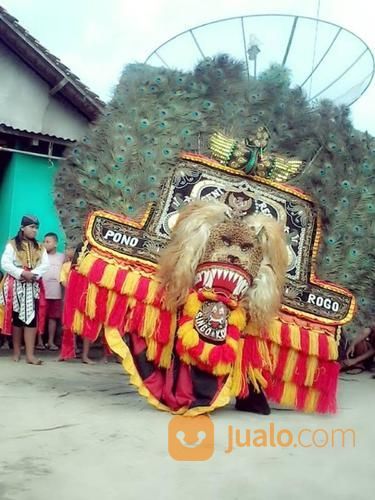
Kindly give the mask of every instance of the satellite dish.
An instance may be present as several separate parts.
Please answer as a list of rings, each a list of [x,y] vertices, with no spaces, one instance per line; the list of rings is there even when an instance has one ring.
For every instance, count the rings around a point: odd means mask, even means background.
[[[336,104],[352,105],[366,90],[374,77],[375,61],[372,52],[363,40],[349,30],[330,22],[308,17],[277,14],[252,15],[222,19],[191,28],[171,38],[154,50],[147,58],[145,63],[156,66],[161,66],[189,71],[203,58],[225,53],[237,59],[245,62],[249,77],[256,77],[273,63],[281,64],[291,70],[292,84],[303,88],[311,102],[322,99],[331,99]]]

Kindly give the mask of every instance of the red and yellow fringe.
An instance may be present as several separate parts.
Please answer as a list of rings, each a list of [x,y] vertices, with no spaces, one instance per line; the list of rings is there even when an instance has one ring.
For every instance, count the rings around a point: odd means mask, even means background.
[[[271,369],[265,372],[267,383],[266,395],[272,400],[282,405],[296,408],[308,412],[333,413],[336,409],[336,396],[339,367],[337,360],[338,353],[337,342],[334,336],[322,332],[318,324],[310,329],[298,326],[291,319],[290,323],[274,319],[262,336],[267,339],[271,363]],[[246,329],[248,333],[252,330],[249,324]]]
[[[189,297],[179,324],[176,348],[182,360],[189,364],[194,364],[218,376],[231,374],[232,380],[232,395],[247,397],[249,380],[257,390],[266,387],[267,396],[273,401],[309,412],[334,412],[336,407],[336,391],[339,368],[337,362],[337,342],[333,334],[325,333],[325,325],[313,324],[303,326],[284,315],[281,320],[274,320],[265,331],[259,331],[250,323],[245,327],[245,314],[242,308],[227,304],[230,309],[226,344],[216,346],[202,341],[194,328],[193,319],[200,308],[203,299],[214,300],[214,297],[200,297],[195,293]],[[64,314],[64,325],[66,329],[95,341],[103,328],[115,329],[122,336],[127,332],[137,333],[146,339],[148,359],[167,369],[170,365],[176,330],[176,315],[164,309],[162,305],[163,292],[153,274],[122,267],[116,262],[90,252],[81,259],[77,267],[71,270],[66,295]]]
[[[147,356],[149,360],[154,361],[163,368],[168,368],[170,364],[176,327],[176,319],[174,314],[162,308],[162,291],[154,276],[130,269],[125,269],[116,264],[107,261],[93,253],[89,253],[82,258],[77,267],[71,270],[65,299],[64,318],[64,325],[67,330],[86,337],[92,341],[96,340],[102,329],[106,327],[118,330],[122,336],[127,332],[135,332],[147,339]]]
[[[231,375],[232,379],[231,392],[233,396],[247,397],[249,390],[248,385],[250,381],[259,393],[261,387],[265,387],[267,383],[263,373],[264,367],[269,363],[269,359],[267,346],[263,339],[255,336],[248,336],[241,338],[242,333],[246,325],[246,311],[234,301],[226,301],[229,310],[228,319],[227,334],[225,342],[220,345],[213,345],[201,339],[194,326],[194,319],[201,308],[204,300],[224,300],[212,292],[198,292],[192,291],[189,296],[184,307],[177,334],[176,350],[180,357],[185,363],[196,366],[203,370],[218,376]]]
[[[240,335],[246,324],[246,313],[244,309],[231,303],[233,309],[229,310],[227,332],[225,342],[219,345],[215,345],[204,341],[199,335],[195,328],[195,318],[202,306],[204,300],[218,300],[216,296],[209,292],[197,292],[193,290],[190,293],[183,309],[183,315],[179,321],[179,326],[177,332],[177,337],[176,350],[182,359],[186,364],[195,365],[201,369],[218,376],[226,375],[230,373],[235,362],[237,355],[238,346]]]

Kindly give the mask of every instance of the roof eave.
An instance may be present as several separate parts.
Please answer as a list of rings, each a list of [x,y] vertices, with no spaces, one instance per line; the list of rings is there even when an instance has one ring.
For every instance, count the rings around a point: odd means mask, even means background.
[[[96,94],[91,91],[58,59],[41,46],[38,41],[19,25],[16,19],[11,16],[0,6],[0,39],[30,67],[42,78],[48,83],[51,89],[50,92],[53,95],[59,93],[63,96],[91,122],[97,118],[104,110],[105,104]]]

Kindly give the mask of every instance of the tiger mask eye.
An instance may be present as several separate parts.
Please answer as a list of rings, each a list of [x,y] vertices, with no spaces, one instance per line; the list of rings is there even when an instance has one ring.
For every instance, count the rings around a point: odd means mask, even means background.
[[[248,252],[255,246],[251,243],[245,243],[240,245],[240,248],[242,252]]]

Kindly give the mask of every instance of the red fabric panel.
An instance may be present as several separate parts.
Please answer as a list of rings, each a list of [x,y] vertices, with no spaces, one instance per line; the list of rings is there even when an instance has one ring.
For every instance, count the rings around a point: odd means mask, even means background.
[[[319,337],[319,358],[321,359],[328,360],[329,358],[329,347],[328,336],[324,334],[320,334]]]
[[[80,274],[73,268],[69,274],[68,284],[66,288],[64,301],[63,320],[63,325],[69,328],[72,326],[73,321],[75,312],[78,307],[79,302],[80,298],[80,293],[76,293],[84,287],[84,283],[87,282],[87,278]]]
[[[42,280],[39,281],[40,292],[38,304],[37,321],[37,332],[42,335],[44,332],[46,317],[46,309],[47,309],[45,293],[44,285]]]
[[[13,303],[13,289],[15,278],[8,274],[5,279],[7,280],[8,284],[8,288],[5,306],[4,308],[4,312],[3,329],[1,333],[5,335],[12,335],[12,325]]]
[[[144,339],[135,333],[130,333],[131,338],[132,342],[132,353],[136,356],[147,349],[146,343]]]
[[[127,310],[128,297],[124,295],[118,295],[115,302],[111,312],[108,318],[108,323],[107,321],[108,326],[117,328],[121,334],[123,333],[125,320],[126,316]]]
[[[294,373],[292,378],[292,382],[299,386],[304,386],[305,378],[306,380],[307,368],[307,356],[301,352],[298,352],[298,357],[295,368]]]
[[[87,338],[91,341],[95,341],[97,338],[100,332],[102,326],[95,318],[91,319],[87,316],[84,317],[82,336]]]
[[[160,370],[156,369],[145,381],[144,379],[144,383],[147,388],[158,401],[161,399],[163,391],[165,380],[164,382],[164,377]]]
[[[98,324],[99,323],[105,323],[106,316],[107,312],[107,305],[108,291],[107,289],[102,287],[98,287],[98,292],[96,298],[96,311],[95,318]]]
[[[60,357],[61,360],[66,360],[71,359],[76,357],[75,350],[75,341],[74,336],[71,330],[66,328],[64,328],[63,333]]]
[[[282,323],[281,326],[280,337],[281,335],[281,345],[285,347],[290,347],[291,344],[289,327],[287,323]]]

